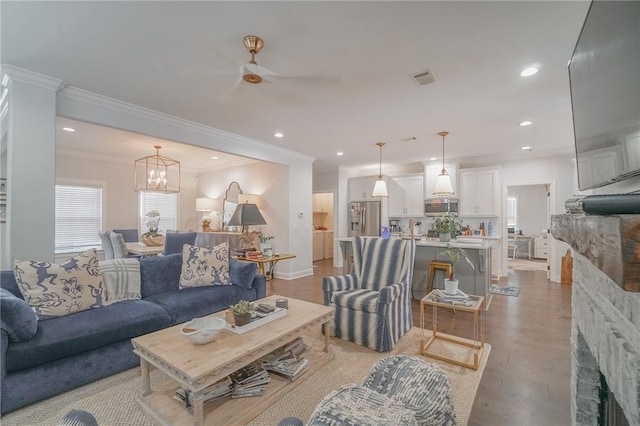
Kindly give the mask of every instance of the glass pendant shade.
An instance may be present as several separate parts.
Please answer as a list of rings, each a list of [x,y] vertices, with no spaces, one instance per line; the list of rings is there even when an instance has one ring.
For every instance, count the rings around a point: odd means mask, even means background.
[[[386,183],[380,176],[376,181],[372,194],[373,197],[387,197],[389,196],[387,188]]]

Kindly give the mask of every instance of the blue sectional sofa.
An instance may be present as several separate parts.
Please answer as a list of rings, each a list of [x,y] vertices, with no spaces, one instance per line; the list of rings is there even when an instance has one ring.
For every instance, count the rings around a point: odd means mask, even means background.
[[[233,284],[179,289],[182,261],[182,253],[165,256],[140,259],[141,299],[129,300],[60,317],[30,323],[18,317],[26,305],[16,282],[13,271],[0,271],[0,301],[2,325],[0,354],[1,374],[1,412],[5,413],[34,402],[137,366],[140,362],[130,342],[132,338],[222,310],[242,299],[255,300],[266,296],[266,279],[256,271],[256,264],[230,259],[230,279]],[[34,337],[27,339],[21,338],[21,328],[38,327]]]

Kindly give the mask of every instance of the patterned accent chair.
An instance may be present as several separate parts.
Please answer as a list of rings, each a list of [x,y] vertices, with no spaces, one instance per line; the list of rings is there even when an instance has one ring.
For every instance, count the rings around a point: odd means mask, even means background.
[[[359,344],[380,352],[390,351],[398,340],[412,327],[411,286],[415,254],[415,241],[408,239],[386,239],[371,237],[355,237],[353,243],[353,263],[351,273],[347,275],[323,277],[324,305],[335,306],[336,310],[332,331],[336,337]]]

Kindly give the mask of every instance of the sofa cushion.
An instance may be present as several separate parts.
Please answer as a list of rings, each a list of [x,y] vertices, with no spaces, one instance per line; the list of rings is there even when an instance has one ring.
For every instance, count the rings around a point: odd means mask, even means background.
[[[180,279],[180,288],[216,285],[229,285],[229,245],[225,242],[210,248],[206,247],[198,247],[186,244],[184,245],[182,254],[183,260]]]
[[[39,322],[36,335],[30,341],[13,343],[8,346],[6,356],[6,368],[8,372],[15,371],[35,366],[93,349],[99,348],[118,341],[128,339],[164,328],[170,325],[170,318],[167,312],[157,305],[141,300],[128,300],[98,309],[88,310],[57,318]]]
[[[0,317],[1,329],[5,331],[11,341],[16,342],[25,341],[34,337],[36,333],[38,324],[37,316],[30,306],[23,300],[17,297],[7,290],[0,288]]]
[[[381,292],[364,289],[356,289],[352,290],[348,290],[339,292],[334,292],[331,302],[338,306],[344,307],[352,310],[361,311],[372,313],[376,313],[378,298]]]
[[[133,258],[127,258],[125,259],[116,259],[99,262],[99,267],[101,271],[106,294],[103,301],[103,305],[108,305],[125,300],[141,298],[141,289],[140,264],[138,260]]]
[[[229,259],[229,268],[230,282],[243,288],[248,289],[252,288],[253,283],[257,270],[257,263],[253,262],[241,261],[231,258]]]
[[[100,306],[100,300],[104,290],[96,250],[94,249],[77,255],[68,259],[64,264],[56,264],[42,261],[24,260],[14,260],[14,275],[25,300],[36,312],[40,319],[62,316]]]
[[[256,293],[254,289],[244,289],[235,285],[227,286],[211,286],[187,288],[178,291],[174,291],[157,294],[144,299],[157,304],[167,311],[171,317],[172,324],[181,323],[199,317],[223,310],[242,299],[251,301],[256,299]]]
[[[143,299],[152,295],[169,291],[178,290],[182,264],[182,253],[140,259],[141,288],[141,292]]]

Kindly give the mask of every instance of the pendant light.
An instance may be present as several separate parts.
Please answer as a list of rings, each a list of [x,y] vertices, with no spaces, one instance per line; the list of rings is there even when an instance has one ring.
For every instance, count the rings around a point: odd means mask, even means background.
[[[433,194],[434,195],[442,197],[447,196],[454,195],[454,191],[452,186],[450,177],[446,171],[444,163],[445,162],[445,158],[444,139],[449,133],[445,131],[437,133],[442,137],[442,151],[443,149],[442,162],[443,162],[442,169],[440,174],[437,178]]]
[[[156,154],[147,156],[134,161],[134,191],[147,191],[169,193],[175,193],[180,192],[180,162],[171,158],[160,155],[159,152],[162,146],[155,145]]]
[[[376,144],[380,149],[380,166],[378,179],[377,179],[372,193],[372,197],[387,197],[389,196],[386,184],[382,176],[381,169],[382,151],[382,147],[386,144],[383,142],[379,142]]]

